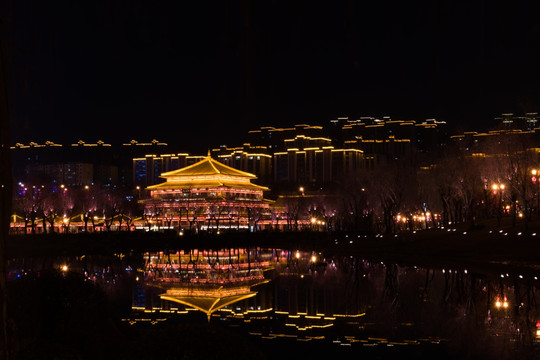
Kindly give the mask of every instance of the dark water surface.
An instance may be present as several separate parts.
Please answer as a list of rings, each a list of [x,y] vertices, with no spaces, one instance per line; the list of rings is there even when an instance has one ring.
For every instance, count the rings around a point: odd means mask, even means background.
[[[464,268],[419,268],[347,256],[327,256],[319,252],[256,248],[241,249],[197,250],[109,256],[85,256],[73,258],[39,258],[11,260],[8,267],[11,322],[14,358],[135,358],[148,359],[277,358],[320,357],[329,351],[339,358],[356,358],[360,356],[377,359],[387,359],[406,356],[415,358],[524,359],[539,359],[540,295],[538,290],[540,273],[476,273]]]

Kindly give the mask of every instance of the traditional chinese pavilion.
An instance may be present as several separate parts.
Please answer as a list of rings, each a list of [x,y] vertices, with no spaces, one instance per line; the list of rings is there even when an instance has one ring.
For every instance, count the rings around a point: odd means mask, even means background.
[[[213,159],[209,155],[204,159],[187,167],[160,174],[165,182],[147,187],[150,192],[150,199],[144,200],[145,216],[162,227],[191,229],[196,230],[217,230],[226,228],[235,229],[256,227],[268,211],[270,201],[263,198],[263,192],[270,189],[250,182],[258,178],[253,174],[238,170],[223,164]]]

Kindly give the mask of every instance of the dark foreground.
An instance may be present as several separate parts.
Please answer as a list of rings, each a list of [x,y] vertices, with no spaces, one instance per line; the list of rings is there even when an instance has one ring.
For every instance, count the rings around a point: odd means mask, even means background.
[[[225,326],[219,321],[206,322],[201,314],[164,321],[158,325],[142,322],[134,325],[124,320],[132,315],[132,288],[135,274],[116,278],[115,290],[111,292],[76,272],[60,272],[58,268],[42,266],[48,262],[44,258],[80,258],[84,255],[112,256],[121,253],[136,260],[143,252],[198,248],[214,249],[236,247],[323,251],[325,255],[346,258],[351,257],[433,269],[467,268],[480,274],[519,271],[519,275],[537,274],[539,269],[540,239],[533,225],[528,230],[512,228],[489,230],[485,227],[461,229],[441,229],[393,235],[369,236],[362,234],[335,234],[304,232],[280,233],[264,232],[252,234],[223,234],[219,236],[200,235],[180,237],[174,234],[142,233],[113,233],[94,235],[86,234],[11,237],[8,242],[8,257],[12,263],[23,257],[28,264],[39,257],[41,271],[35,271],[16,280],[8,282],[10,347],[13,359],[285,359],[296,359],[300,356],[318,358],[329,355],[342,359],[365,357],[372,359],[414,358],[419,359],[492,359],[538,359],[536,345],[518,353],[499,351],[497,337],[476,338],[464,332],[459,347],[444,347],[427,342],[421,346],[395,347],[346,347],[324,342],[295,342],[293,348],[287,339],[268,340],[250,336],[242,327]],[[456,281],[456,289],[469,289],[469,293],[479,292],[460,276],[451,278]],[[460,328],[462,316],[457,311],[455,327]],[[401,303],[414,297],[402,292]],[[424,276],[418,284],[424,285]],[[491,286],[499,285],[496,279]],[[463,294],[454,292],[455,297]]]

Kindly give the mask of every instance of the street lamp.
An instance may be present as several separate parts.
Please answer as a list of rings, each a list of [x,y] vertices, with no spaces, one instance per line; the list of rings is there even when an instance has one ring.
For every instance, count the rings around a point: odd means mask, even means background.
[[[505,184],[500,184],[494,183],[492,186],[493,194],[495,195],[499,194],[499,201],[498,205],[497,214],[498,225],[500,228],[501,223],[500,223],[502,203],[502,194],[505,188]]]
[[[532,175],[533,175],[531,179],[534,185],[535,184],[537,187],[536,196],[537,200],[536,215],[539,215],[540,213],[540,182],[538,178],[537,179],[537,175],[540,175],[540,170],[534,169],[531,170]]]
[[[497,297],[495,303],[496,308],[499,309],[502,307],[502,308],[507,309],[509,306],[509,304],[506,296],[504,296],[501,300],[501,297]]]

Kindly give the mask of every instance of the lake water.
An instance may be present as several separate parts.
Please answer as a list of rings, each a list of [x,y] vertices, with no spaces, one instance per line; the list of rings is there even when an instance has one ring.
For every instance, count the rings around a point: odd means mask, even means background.
[[[172,336],[175,342],[189,341],[187,336],[174,337],[175,326],[187,326],[232,336],[243,344],[249,344],[253,357],[279,358],[295,358],[302,354],[317,358],[324,351],[332,351],[341,358],[355,358],[360,355],[384,359],[399,356],[413,356],[417,358],[526,359],[537,358],[540,335],[539,273],[478,273],[465,268],[429,269],[368,260],[350,256],[329,256],[319,252],[259,248],[245,249],[194,250],[169,253],[165,252],[134,255],[118,254],[112,257],[91,257],[12,260],[8,266],[10,282],[14,283],[48,268],[56,268],[60,274],[78,273],[84,281],[97,285],[116,305],[120,331],[159,332],[163,350],[168,347],[167,336]],[[215,333],[206,343],[208,347],[220,343]],[[207,354],[203,350],[192,354]]]

